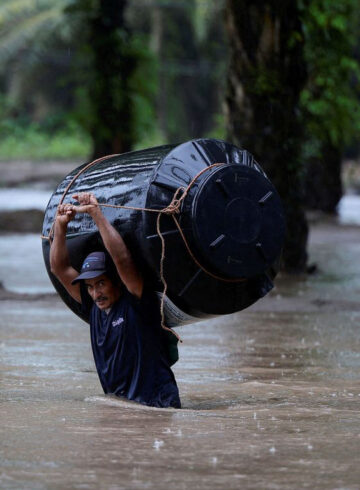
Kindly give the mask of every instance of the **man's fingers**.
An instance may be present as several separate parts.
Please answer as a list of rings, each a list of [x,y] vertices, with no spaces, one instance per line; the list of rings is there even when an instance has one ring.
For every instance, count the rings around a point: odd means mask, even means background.
[[[75,216],[76,212],[76,211],[75,207],[71,204],[62,204],[58,206],[58,216],[66,216],[71,218]]]
[[[72,198],[78,201],[79,202],[81,202],[83,199],[83,193],[79,193],[72,195]]]
[[[88,193],[82,192],[80,193],[74,194],[72,197],[77,200],[79,201],[83,201],[87,199],[88,199]]]
[[[91,193],[83,192],[85,193],[77,193],[72,195],[72,198],[76,200],[82,205],[86,205],[93,204],[97,203],[95,196]]]
[[[63,215],[65,212],[65,206],[62,204],[58,206],[58,213],[59,215]]]

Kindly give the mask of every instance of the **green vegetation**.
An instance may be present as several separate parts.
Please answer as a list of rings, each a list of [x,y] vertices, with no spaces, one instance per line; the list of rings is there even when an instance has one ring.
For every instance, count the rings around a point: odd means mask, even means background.
[[[71,159],[75,158],[79,159],[86,160],[91,152],[91,138],[78,125],[74,123],[50,133],[44,129],[41,125],[34,123],[24,126],[19,125],[10,121],[5,121],[0,126],[0,160],[23,159],[37,159],[41,160],[50,159]]]
[[[182,2],[134,0],[16,0],[2,0],[0,8],[0,96],[6,97],[6,106],[0,107],[0,158],[44,158],[59,154],[69,157],[77,157],[87,151],[86,159],[99,154],[125,151],[129,149],[180,141],[201,136],[225,136],[221,106],[225,81],[227,50],[223,23],[219,22],[223,1],[213,3],[209,0],[186,0]]]
[[[73,83],[73,76],[68,76],[71,65],[64,55],[66,49],[71,49],[72,26],[64,22],[64,9],[69,0],[58,1],[54,0],[2,0],[0,10],[0,159],[5,160],[12,159],[87,158],[91,149],[91,141],[89,137],[74,120],[71,114],[72,103],[67,94],[69,90],[65,85]]]
[[[322,141],[328,141],[335,146],[343,147],[347,144],[352,143],[354,139],[360,132],[360,107],[359,103],[360,87],[360,67],[359,60],[354,56],[356,47],[360,17],[358,11],[358,2],[353,0],[344,0],[338,3],[331,0],[313,0],[308,6],[305,2],[302,9],[302,19],[304,28],[305,52],[308,74],[308,81],[301,95],[301,104],[304,115],[304,120],[307,130],[307,155],[318,155]]]
[[[301,109],[305,138],[303,148],[303,157],[305,164],[305,191],[307,207],[331,213],[336,212],[337,205],[343,193],[342,187],[341,170],[343,156],[346,146],[355,146],[359,144],[358,136],[360,132],[360,67],[359,60],[355,55],[358,38],[359,13],[358,2],[354,0],[345,0],[341,2],[330,0],[314,0],[302,3],[301,15],[304,35],[305,57],[308,75],[306,84],[301,94]]]

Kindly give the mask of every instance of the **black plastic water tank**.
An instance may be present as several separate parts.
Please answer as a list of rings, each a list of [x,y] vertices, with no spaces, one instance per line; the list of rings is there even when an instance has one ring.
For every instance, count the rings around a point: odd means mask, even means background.
[[[166,323],[171,326],[194,322],[206,317],[227,314],[244,309],[266,294],[272,287],[272,282],[278,270],[285,227],[283,209],[277,192],[259,165],[250,153],[224,141],[209,139],[198,139],[179,145],[163,146],[105,158],[86,169],[71,185],[63,202],[68,202],[75,192],[94,192],[99,202],[141,208],[161,209],[167,207],[179,187],[186,188],[195,176],[201,173],[190,188],[181,206],[181,211],[177,218],[192,254],[192,258],[172,217],[163,214],[161,218],[161,230],[166,243],[164,273],[168,286],[165,308]],[[161,253],[161,241],[156,230],[157,213],[104,207],[102,212],[121,234],[146,278],[159,293],[163,290],[159,278],[159,265]],[[99,234],[89,215],[78,215],[69,225],[67,239],[71,263],[78,271],[87,253],[104,248]],[[42,236],[49,236],[58,205],[67,187],[84,166],[70,173],[54,192],[46,209]],[[50,272],[49,261],[50,242],[44,237],[43,242],[44,259],[51,280],[66,304],[81,317],[80,307]],[[208,168],[215,163],[224,164]]]

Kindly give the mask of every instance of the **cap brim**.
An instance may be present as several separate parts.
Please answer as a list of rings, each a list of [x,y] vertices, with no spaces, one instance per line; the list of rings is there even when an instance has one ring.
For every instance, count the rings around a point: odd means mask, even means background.
[[[106,273],[106,270],[98,270],[94,271],[88,271],[81,274],[74,279],[71,284],[73,285],[82,280],[94,278]]]

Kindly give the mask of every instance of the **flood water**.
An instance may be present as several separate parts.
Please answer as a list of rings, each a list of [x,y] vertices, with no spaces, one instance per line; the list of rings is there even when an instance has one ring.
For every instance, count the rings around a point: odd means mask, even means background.
[[[184,341],[180,348],[180,360],[174,367],[183,405],[182,410],[149,408],[103,395],[93,363],[87,325],[79,319],[54,295],[20,297],[0,301],[0,343],[1,413],[0,488],[5,489],[249,489],[360,489],[359,455],[360,451],[360,303],[360,228],[340,226],[334,223],[324,223],[313,226],[310,245],[310,262],[317,262],[319,273],[298,279],[283,277],[278,279],[274,292],[246,311],[177,329]],[[53,291],[42,264],[40,238],[35,235],[0,235],[0,279],[7,289],[17,292],[43,293]]]

